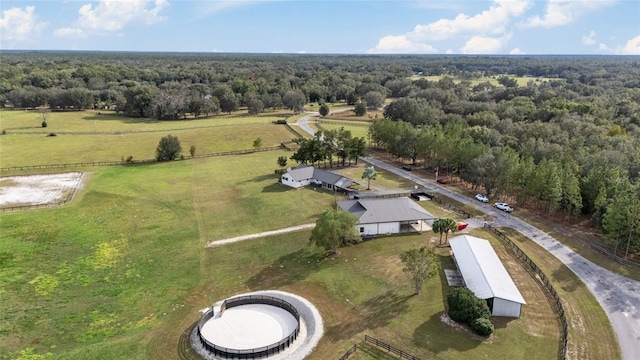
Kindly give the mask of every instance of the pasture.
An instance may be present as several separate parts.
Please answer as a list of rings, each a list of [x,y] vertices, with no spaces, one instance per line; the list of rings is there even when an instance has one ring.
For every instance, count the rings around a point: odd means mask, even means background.
[[[502,75],[498,75],[487,77],[485,76],[477,78],[469,79],[468,80],[471,86],[474,86],[484,82],[488,82],[495,86],[502,86],[497,79],[502,76],[505,76],[516,80],[518,86],[525,86],[531,81],[537,84],[542,82],[557,81],[562,80],[558,78],[534,77],[519,76],[508,74],[504,74]],[[420,75],[415,75],[411,77],[411,80],[425,79],[429,81],[435,82],[439,81],[446,76],[438,75],[432,75],[428,76]],[[459,83],[465,79],[458,78],[456,77],[452,77],[455,83]]]
[[[0,215],[0,303],[4,305],[0,321],[0,359],[28,358],[29,354],[39,354],[51,359],[176,359],[181,335],[199,318],[199,310],[220,299],[243,292],[276,288],[304,296],[322,312],[326,333],[310,359],[335,359],[368,334],[422,358],[464,359],[485,357],[554,359],[558,350],[558,323],[546,297],[533,277],[488,233],[475,229],[473,234],[490,240],[528,302],[521,319],[493,319],[497,331],[489,338],[479,337],[442,319],[448,286],[442,273],[425,284],[421,296],[414,296],[409,278],[402,272],[398,254],[412,247],[438,243],[433,233],[387,237],[341,249],[340,256],[326,258],[321,250],[308,246],[309,230],[245,241],[214,248],[204,248],[208,241],[314,222],[340,196],[311,188],[292,190],[278,184],[275,173],[277,156],[291,156],[290,151],[274,151],[153,164],[90,168],[90,178],[73,202],[62,207]],[[191,144],[186,134],[191,134],[197,148],[226,149],[250,148],[254,138],[262,136],[264,146],[280,138],[291,139],[291,134],[284,127],[234,118],[238,126],[213,126],[208,130],[174,130],[183,122],[127,123],[125,119],[111,119],[122,129],[145,129],[128,150],[149,151],[151,158],[161,134],[166,130],[179,137],[186,152]],[[572,333],[577,337],[584,334],[601,339],[581,345],[578,358],[596,358],[607,351],[619,359],[614,340],[614,334],[591,296],[564,273],[550,266],[560,283],[579,287],[566,293],[567,297],[580,296],[573,313],[577,320],[597,315],[598,322],[575,324],[585,331]],[[90,158],[95,135],[78,134],[74,151],[66,150],[59,144],[39,153],[43,161],[71,163],[79,156]],[[0,137],[3,168],[6,155],[15,163],[35,163],[27,142],[11,142],[8,135]],[[371,185],[388,188],[408,188],[412,183],[381,170]],[[359,181],[364,163],[359,162],[358,167],[339,169],[341,173]],[[439,261],[444,269],[454,266],[448,249],[439,248]],[[375,348],[356,352],[356,359],[378,358]],[[116,161],[122,155],[121,144],[109,144],[103,154],[115,153]],[[421,205],[438,215],[453,215],[427,201]],[[77,131],[82,122],[62,128],[58,131]],[[267,136],[266,127],[283,130]],[[224,132],[233,128],[244,136]],[[540,253],[540,261],[554,264]],[[199,145],[212,136],[211,145]],[[0,114],[5,127],[6,113]],[[49,154],[59,151],[65,156]]]

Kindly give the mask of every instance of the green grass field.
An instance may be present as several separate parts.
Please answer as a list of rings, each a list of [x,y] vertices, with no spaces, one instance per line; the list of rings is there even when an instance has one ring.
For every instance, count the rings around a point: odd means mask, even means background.
[[[189,155],[189,149],[193,144],[196,148],[196,154],[203,154],[239,150],[252,149],[254,140],[260,136],[263,147],[277,146],[282,142],[290,140],[296,136],[281,125],[271,124],[272,117],[248,118],[231,117],[215,119],[168,121],[145,121],[135,119],[131,122],[121,115],[96,115],[92,112],[51,113],[48,128],[37,127],[15,130],[30,117],[37,115],[32,112],[0,111],[0,127],[8,130],[7,134],[0,137],[0,146],[2,150],[1,167],[108,161],[119,161],[132,156],[134,160],[151,159],[155,158],[155,150],[161,137],[171,134],[178,137],[181,143],[184,155]],[[91,127],[94,120],[86,120],[106,116],[109,120],[95,120],[97,133],[93,133]],[[51,132],[57,133],[56,137],[44,136]],[[35,135],[25,132],[39,132]]]
[[[443,274],[425,283],[421,296],[415,296],[408,277],[402,272],[398,254],[411,247],[434,243],[435,233],[382,238],[342,249],[338,257],[325,258],[320,250],[308,246],[308,230],[205,249],[208,241],[313,222],[339,197],[332,193],[310,188],[295,190],[277,184],[276,157],[292,154],[283,150],[157,164],[90,168],[89,181],[71,203],[59,208],[0,214],[0,359],[30,359],[33,353],[51,359],[176,359],[180,336],[199,316],[198,311],[215,301],[246,291],[277,289],[303,295],[321,311],[326,333],[309,359],[335,359],[368,334],[422,358],[463,359],[473,358],[548,359],[557,356],[559,327],[552,309],[536,281],[491,235],[477,230],[474,234],[491,241],[528,302],[521,319],[493,319],[497,332],[485,339],[441,321],[448,286]],[[575,322],[596,315],[597,322],[583,321],[576,325],[582,332],[571,332],[580,358],[599,358],[604,353],[619,358],[615,337],[602,312],[584,286],[574,285],[565,295],[577,299],[571,313]],[[269,138],[262,127],[276,125],[239,124],[243,136],[216,135],[211,148],[244,147],[245,137],[250,145],[255,137]],[[5,167],[5,155],[18,164],[37,154],[24,143],[7,142],[9,135],[0,137],[0,155]],[[89,151],[80,146],[72,151],[56,145],[40,152],[42,161],[54,161],[50,152],[61,152],[60,162],[76,162],[77,151]],[[410,189],[412,183],[381,170],[372,186]],[[150,132],[130,146],[139,149],[156,146],[160,133]],[[360,180],[364,163],[338,170],[343,174]],[[429,201],[420,204],[437,216],[454,216]],[[354,353],[356,359],[382,358],[371,348]],[[453,267],[448,249],[438,249],[443,268]],[[176,134],[182,141],[190,131],[198,142],[207,137],[195,129]],[[551,272],[556,265],[548,254],[540,253],[536,261],[547,262]],[[79,144],[90,145],[89,135],[77,135]],[[556,271],[558,284],[565,286],[565,273]],[[586,336],[594,340],[584,344],[579,337]],[[59,131],[73,131],[76,124]],[[117,151],[110,146],[105,153]]]

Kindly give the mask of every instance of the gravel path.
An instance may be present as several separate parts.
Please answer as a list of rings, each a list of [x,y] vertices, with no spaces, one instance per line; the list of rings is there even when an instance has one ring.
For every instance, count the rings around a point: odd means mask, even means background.
[[[315,223],[310,224],[306,224],[285,228],[269,231],[241,236],[219,240],[211,241],[207,243],[206,247],[214,247],[230,243],[232,243],[250,239],[258,238],[272,235],[279,234],[301,230],[315,227]]]

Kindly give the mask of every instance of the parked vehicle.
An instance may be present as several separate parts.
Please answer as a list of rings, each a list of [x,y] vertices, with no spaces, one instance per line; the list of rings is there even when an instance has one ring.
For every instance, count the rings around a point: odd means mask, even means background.
[[[513,211],[513,208],[511,207],[506,203],[502,202],[499,202],[494,204],[494,207],[498,209],[509,213]]]
[[[449,183],[448,179],[443,177],[444,178],[439,178],[437,179],[437,183],[442,184],[447,184]]]
[[[410,165],[403,165],[402,168],[403,169],[407,171],[412,171],[412,169]]]
[[[475,197],[478,201],[480,201],[484,203],[488,203],[489,199],[485,196],[481,194],[476,194]]]

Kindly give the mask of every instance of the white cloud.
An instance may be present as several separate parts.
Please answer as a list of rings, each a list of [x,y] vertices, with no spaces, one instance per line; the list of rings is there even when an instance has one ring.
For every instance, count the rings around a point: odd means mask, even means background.
[[[542,17],[538,16],[531,17],[521,24],[526,27],[542,27],[549,28],[566,25],[576,20],[584,14],[590,12],[615,4],[615,0],[548,0],[544,15]]]
[[[426,53],[438,52],[433,43],[447,40],[456,39],[466,41],[462,51],[467,50],[471,52],[490,48],[497,49],[499,42],[501,48],[510,36],[506,36],[510,31],[509,27],[513,17],[522,16],[530,7],[533,0],[493,0],[488,10],[471,16],[461,13],[452,19],[441,19],[425,25],[417,25],[412,31],[402,35],[391,35],[381,38],[376,46],[367,52],[372,53],[396,53],[403,52]],[[490,44],[481,44],[478,39],[491,39]]]
[[[3,41],[22,41],[29,40],[45,28],[47,23],[39,20],[37,15],[35,13],[35,6],[27,6],[23,9],[16,7],[2,11],[2,16],[0,19],[0,36]]]
[[[509,54],[514,55],[520,55],[525,54],[522,50],[518,48],[515,48],[511,50]]]
[[[130,25],[142,23],[142,24],[149,25],[165,20],[166,18],[160,15],[161,11],[170,5],[167,0],[100,0],[98,4],[88,4],[81,6],[78,12],[79,16],[75,24],[75,28],[63,28],[55,30],[61,36],[77,36],[80,31],[88,31],[99,34],[116,33],[120,32]]]
[[[435,22],[425,25],[417,25],[409,36],[413,41],[422,40],[432,40],[430,41],[446,40],[459,35],[466,35],[470,36],[491,34],[496,35],[502,34],[506,32],[506,28],[512,17],[521,15],[527,10],[530,5],[530,1],[520,1],[494,0],[489,9],[473,16],[462,14],[457,15],[453,20],[449,19],[441,19]]]
[[[630,55],[640,55],[640,35],[639,35],[629,40],[628,40],[624,47],[619,51],[619,54]]]
[[[375,48],[368,50],[368,53],[376,54],[393,53],[391,54],[410,53],[438,53],[437,49],[430,45],[413,42],[404,35],[400,35],[398,36],[388,36],[381,38]]]
[[[597,50],[603,52],[610,52],[611,50],[606,44],[602,43],[600,43]]]
[[[509,40],[510,36],[506,36],[501,38],[484,37],[478,36],[474,36],[470,38],[460,50],[464,54],[493,54],[497,53],[504,47],[505,43]]]
[[[73,38],[81,38],[86,36],[86,35],[82,29],[76,28],[59,28],[54,31],[54,36],[60,37]]]
[[[582,37],[582,43],[586,45],[592,45],[596,43],[595,36],[596,38],[596,34],[595,31],[592,30],[588,35]]]

